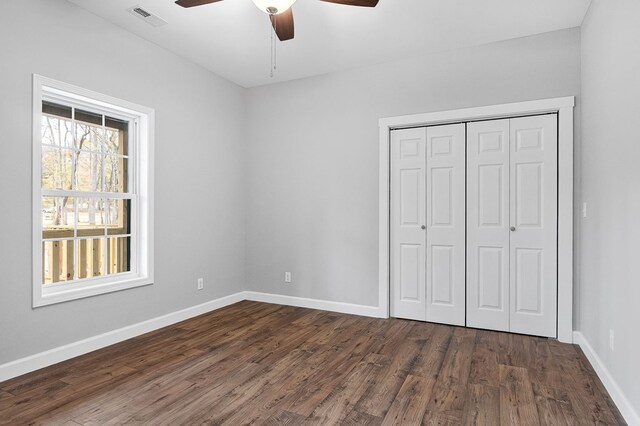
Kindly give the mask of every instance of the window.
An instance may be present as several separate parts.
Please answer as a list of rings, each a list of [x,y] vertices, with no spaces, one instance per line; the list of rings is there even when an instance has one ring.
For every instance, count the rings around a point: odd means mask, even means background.
[[[152,148],[153,110],[39,76],[34,76],[34,131],[33,166],[34,174],[33,305],[41,306],[153,283],[152,208]]]

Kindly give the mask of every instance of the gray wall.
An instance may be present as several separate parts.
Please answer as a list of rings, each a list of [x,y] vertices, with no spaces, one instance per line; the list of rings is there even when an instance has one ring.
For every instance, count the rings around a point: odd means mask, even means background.
[[[378,305],[378,119],[383,117],[580,94],[580,29],[571,29],[546,34],[404,60],[392,63],[251,89],[248,93],[248,120],[247,265],[247,289],[251,290],[368,305]],[[284,284],[284,271],[293,272],[293,284]],[[579,124],[577,120],[577,138],[579,142]]]
[[[589,342],[635,408],[636,413],[640,413],[640,333],[638,329],[640,322],[640,280],[638,273],[640,251],[640,2],[633,0],[602,1],[594,0],[582,28],[583,150],[582,154],[583,172],[582,196],[588,204],[588,217],[582,220],[580,231],[582,235],[579,251],[581,259],[581,273],[579,329]],[[614,352],[609,349],[609,329],[615,332]]]
[[[0,364],[25,356],[201,303],[241,290],[244,284],[244,245],[243,150],[244,90],[63,0],[30,0],[26,1],[4,1],[0,15],[0,126],[1,132],[0,175],[0,222],[2,226],[0,252]],[[36,309],[31,309],[31,79],[32,72],[156,108],[155,178],[155,285]],[[196,277],[205,277],[205,291],[196,291]]]

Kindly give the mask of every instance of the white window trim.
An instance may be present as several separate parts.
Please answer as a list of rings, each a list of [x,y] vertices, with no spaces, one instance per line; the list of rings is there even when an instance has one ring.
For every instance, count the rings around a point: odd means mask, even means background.
[[[489,119],[557,112],[559,124],[558,133],[558,264],[558,299],[557,326],[558,340],[567,343],[573,343],[573,182],[574,112],[575,98],[571,97],[555,98],[428,113],[384,118],[379,119],[379,151],[380,155],[379,172],[379,288],[378,317],[388,318],[390,314],[389,304],[390,268],[389,254],[390,228],[389,224],[390,212],[390,132],[395,129]]]
[[[32,165],[32,218],[32,302],[34,308],[77,299],[153,284],[154,280],[154,249],[153,238],[154,220],[153,215],[154,139],[155,113],[153,109],[42,76],[33,74]],[[41,176],[41,107],[43,99],[50,98],[66,102],[78,107],[97,108],[113,117],[130,120],[136,128],[131,134],[131,147],[137,151],[132,157],[135,162],[132,184],[137,194],[138,203],[131,225],[133,234],[137,237],[131,242],[134,247],[131,258],[132,272],[123,273],[104,277],[90,278],[70,283],[57,283],[46,288],[42,284],[42,214],[41,207],[42,199]]]

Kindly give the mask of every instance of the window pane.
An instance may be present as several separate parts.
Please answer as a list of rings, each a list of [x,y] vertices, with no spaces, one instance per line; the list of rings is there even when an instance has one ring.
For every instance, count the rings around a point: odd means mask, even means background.
[[[62,105],[46,101],[42,101],[42,110],[43,114],[46,114],[58,117],[70,119],[72,118],[72,107]]]
[[[77,122],[76,125],[76,130],[75,147],[80,150],[88,150],[96,152],[101,151],[104,143],[104,131],[102,127],[94,126],[85,123]]]
[[[105,138],[103,148],[106,153],[111,154],[128,155],[127,147],[126,134],[127,134],[126,130],[122,130],[111,128],[106,128]],[[111,123],[107,122],[107,126]]]
[[[46,115],[42,115],[42,120],[41,128],[42,136],[42,144],[59,146],[60,147],[73,148],[74,144],[72,121]]]
[[[76,121],[94,125],[95,126],[103,126],[103,115],[101,114],[88,111],[84,111],[76,108],[75,113],[75,117]]]
[[[127,192],[127,176],[126,171],[128,162],[127,158],[112,156],[108,154],[105,158],[105,191],[110,192]]]
[[[109,199],[107,202],[107,231],[109,235],[128,234],[131,232],[130,227],[130,216],[131,200]]]
[[[85,151],[80,151],[78,154],[77,166],[75,178],[75,190],[84,191],[91,191],[98,192],[102,191],[103,175],[103,170],[104,156],[99,154]]]
[[[104,236],[105,232],[105,224],[104,220],[105,214],[105,201],[101,198],[78,198],[78,215],[77,234],[79,237],[90,236]]]
[[[64,240],[62,241],[47,241],[43,242],[43,285],[54,283],[69,281],[74,279],[74,240]]]
[[[43,238],[47,239],[58,238],[70,238],[74,236],[74,220],[75,214],[74,201],[74,197],[42,197],[42,216]]]
[[[76,241],[78,273],[78,279],[102,276],[105,274],[104,261],[104,256],[105,238],[96,238],[94,239],[85,239]]]
[[[108,239],[108,254],[109,274],[121,273],[130,271],[130,237],[112,237]]]
[[[43,146],[42,149],[42,189],[63,189],[67,190],[71,189],[72,173],[72,161],[73,151],[68,149],[62,149]]]

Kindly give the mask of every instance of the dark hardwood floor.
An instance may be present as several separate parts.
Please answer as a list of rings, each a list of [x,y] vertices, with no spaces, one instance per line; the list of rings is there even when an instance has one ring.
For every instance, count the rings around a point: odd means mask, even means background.
[[[298,308],[244,301],[231,306],[0,384],[0,424],[115,425],[136,423],[162,425],[226,424],[305,425],[452,424],[506,425],[625,424],[579,347],[548,339],[394,319],[383,320]]]

